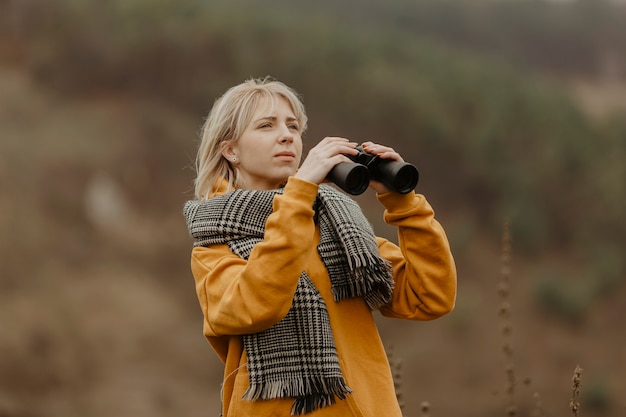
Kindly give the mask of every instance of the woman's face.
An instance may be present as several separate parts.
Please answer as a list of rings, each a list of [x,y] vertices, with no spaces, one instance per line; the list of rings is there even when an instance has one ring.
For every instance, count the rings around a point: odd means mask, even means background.
[[[279,188],[288,178],[296,172],[302,156],[302,145],[301,130],[293,111],[287,100],[279,96],[274,96],[273,100],[265,99],[261,100],[255,111],[251,122],[237,141],[223,149],[222,155],[227,158],[239,172],[240,178],[246,189],[267,190]]]

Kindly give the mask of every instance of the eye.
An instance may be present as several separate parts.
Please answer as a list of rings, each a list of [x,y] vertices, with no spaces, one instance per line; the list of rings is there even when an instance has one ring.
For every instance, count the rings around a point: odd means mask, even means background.
[[[293,123],[288,125],[289,129],[296,130],[294,131],[299,131],[299,125],[295,123]]]

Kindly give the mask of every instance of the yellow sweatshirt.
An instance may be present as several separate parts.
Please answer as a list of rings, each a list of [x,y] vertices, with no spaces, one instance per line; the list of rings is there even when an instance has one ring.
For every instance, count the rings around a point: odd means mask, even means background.
[[[290,415],[293,398],[252,401],[241,400],[248,386],[247,358],[243,346],[242,335],[266,330],[282,319],[288,312],[302,270],[306,271],[325,301],[343,375],[353,393],[331,406],[319,409],[307,415],[313,417],[401,417],[389,364],[371,311],[362,298],[345,299],[339,302],[333,300],[329,276],[316,248],[319,241],[319,228],[314,224],[312,208],[319,186],[290,176],[282,195],[277,195],[274,200],[274,211],[267,220],[264,240],[255,246],[247,261],[232,253],[226,244],[193,248],[191,262],[198,297],[204,316],[204,335],[225,365],[222,393],[222,411],[224,417],[285,417]],[[444,230],[434,218],[434,212],[423,196],[412,192],[405,195],[394,193],[381,194],[377,196],[385,208],[384,218],[387,223],[398,226],[399,246],[383,238],[377,238],[380,255],[392,263],[395,286],[392,300],[379,310],[384,316],[412,320],[431,320],[450,312],[454,306],[456,294],[456,270]]]

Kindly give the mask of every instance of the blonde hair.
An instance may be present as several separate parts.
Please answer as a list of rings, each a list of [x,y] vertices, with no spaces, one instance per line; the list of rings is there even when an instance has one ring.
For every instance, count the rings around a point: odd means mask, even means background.
[[[261,79],[249,79],[238,85],[232,87],[216,100],[201,130],[201,140],[196,159],[195,195],[197,199],[207,199],[214,190],[226,179],[229,190],[241,186],[237,171],[226,158],[222,156],[221,152],[224,147],[237,141],[251,122],[258,104],[265,98],[272,101],[277,95],[288,101],[300,126],[301,134],[306,130],[307,120],[304,105],[297,93],[286,85],[269,77]]]

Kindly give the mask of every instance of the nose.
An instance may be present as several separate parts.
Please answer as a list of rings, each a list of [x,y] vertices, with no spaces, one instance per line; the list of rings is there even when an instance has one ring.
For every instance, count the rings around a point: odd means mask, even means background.
[[[280,133],[280,142],[283,143],[290,143],[294,141],[294,138],[293,133],[289,128],[288,126],[283,126]]]

